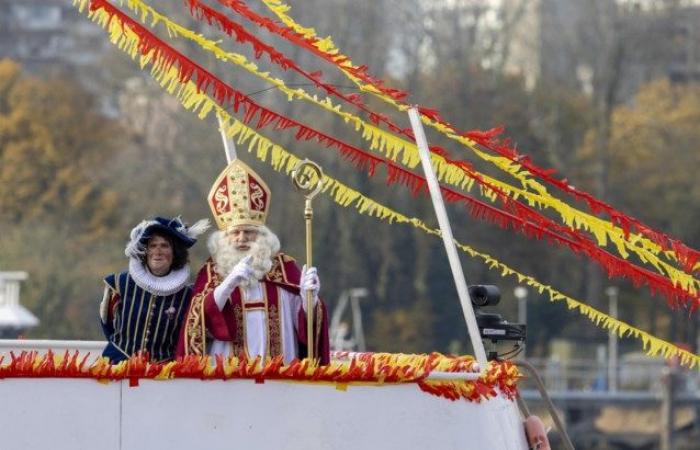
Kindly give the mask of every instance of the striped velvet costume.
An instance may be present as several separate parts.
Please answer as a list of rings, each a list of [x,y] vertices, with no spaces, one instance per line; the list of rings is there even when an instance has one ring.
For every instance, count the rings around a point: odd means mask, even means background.
[[[164,361],[173,359],[182,320],[188,308],[192,288],[186,283],[176,292],[166,295],[157,295],[137,285],[128,271],[110,275],[104,279],[109,297],[107,321],[100,321],[108,343],[103,354],[114,363],[121,361],[138,352],[148,352],[152,361]]]

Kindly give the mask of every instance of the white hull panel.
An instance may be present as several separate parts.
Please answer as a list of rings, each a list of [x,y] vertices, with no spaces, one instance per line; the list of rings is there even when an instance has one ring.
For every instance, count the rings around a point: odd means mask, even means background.
[[[500,396],[478,403],[462,399],[453,401],[421,391],[416,383],[373,385],[350,384],[344,392],[331,383],[290,382],[268,380],[260,385],[249,379],[205,381],[186,378],[163,381],[140,379],[138,387],[130,387],[128,380],[101,383],[94,379],[50,378],[0,378],[0,450],[74,450],[89,449],[110,450],[165,449],[169,450],[268,449],[305,449],[354,450],[362,449],[483,450],[527,450],[522,423],[515,402]],[[100,354],[103,343],[72,341],[0,341],[0,355],[8,365],[11,351],[17,355],[24,350],[36,350],[42,355],[48,347],[60,355],[66,350],[80,350],[82,355],[90,354],[88,364]]]
[[[262,385],[250,380],[204,381],[187,379],[162,381],[140,380],[139,387],[130,387],[127,381],[104,384],[91,380],[65,379],[0,379],[0,421],[3,425],[2,449],[77,449],[98,448],[102,450],[139,449],[222,449],[245,448],[270,449],[413,449],[527,449],[521,423],[515,404],[500,396],[477,404],[464,400],[451,401],[422,392],[415,384],[372,386],[350,386],[346,392],[329,385],[267,381]]]

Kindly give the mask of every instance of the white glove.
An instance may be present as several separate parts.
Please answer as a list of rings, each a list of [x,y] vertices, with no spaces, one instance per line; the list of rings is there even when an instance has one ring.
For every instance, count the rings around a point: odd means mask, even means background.
[[[254,272],[252,265],[252,256],[248,255],[236,264],[231,271],[218,287],[216,287],[214,291],[214,299],[219,309],[222,310],[234,289],[244,281],[251,278]]]
[[[318,301],[318,294],[320,290],[320,280],[317,273],[317,269],[314,267],[306,268],[306,265],[304,265],[302,271],[300,286],[302,293],[302,298],[305,300],[302,302],[305,312],[306,310],[305,292],[310,291],[312,294],[314,301],[314,307]]]

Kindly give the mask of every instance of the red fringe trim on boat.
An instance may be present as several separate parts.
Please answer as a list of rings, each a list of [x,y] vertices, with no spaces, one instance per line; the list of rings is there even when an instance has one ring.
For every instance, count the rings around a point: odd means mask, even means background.
[[[195,379],[215,380],[251,379],[263,384],[266,380],[280,380],[304,382],[334,383],[340,385],[350,385],[354,383],[387,384],[416,383],[422,391],[452,400],[463,399],[476,402],[494,397],[499,393],[512,400],[517,392],[517,383],[521,376],[517,368],[509,361],[491,361],[486,373],[476,381],[434,381],[426,379],[432,371],[449,372],[472,372],[475,364],[473,357],[447,357],[437,353],[426,355],[413,355],[360,353],[352,355],[340,353],[333,355],[344,360],[336,360],[327,366],[311,365],[308,360],[295,360],[285,367],[280,356],[263,363],[258,359],[189,356],[167,363],[151,362],[145,354],[136,355],[121,363],[112,366],[106,358],[100,358],[91,365],[86,364],[89,355],[66,351],[61,357],[49,350],[47,354],[39,355],[36,351],[16,353],[10,352],[10,361],[3,365],[4,356],[0,356],[0,378],[83,378],[104,381],[129,380],[130,386],[138,386],[139,380]]]

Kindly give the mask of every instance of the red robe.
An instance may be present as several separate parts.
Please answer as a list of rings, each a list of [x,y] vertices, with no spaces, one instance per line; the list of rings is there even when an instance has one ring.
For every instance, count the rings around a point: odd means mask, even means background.
[[[245,315],[239,288],[235,288],[221,312],[214,300],[213,290],[221,283],[222,278],[214,269],[214,262],[209,258],[198,274],[193,290],[191,303],[182,328],[176,352],[177,357],[191,354],[206,355],[208,339],[232,342],[234,353],[239,356],[245,355],[246,349],[243,321]],[[281,327],[278,289],[284,289],[298,296],[301,272],[293,258],[281,253],[275,256],[272,268],[261,282],[267,298],[265,303],[269,342],[267,349],[268,355],[273,358],[282,354]],[[327,309],[320,299],[314,309],[314,321],[315,353],[321,364],[328,364],[330,359]],[[306,317],[304,310],[300,308],[295,332],[297,343],[297,354],[301,359],[307,356]]]

